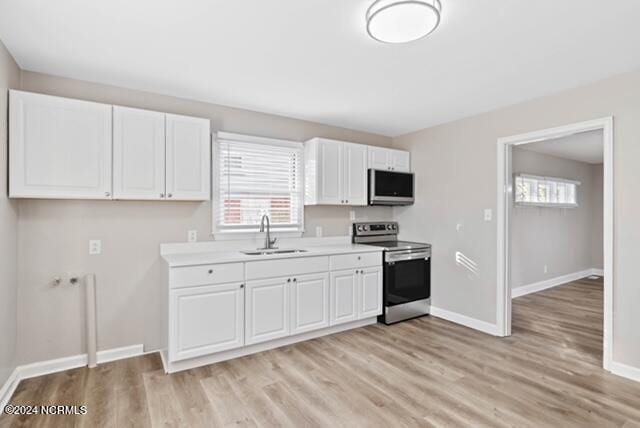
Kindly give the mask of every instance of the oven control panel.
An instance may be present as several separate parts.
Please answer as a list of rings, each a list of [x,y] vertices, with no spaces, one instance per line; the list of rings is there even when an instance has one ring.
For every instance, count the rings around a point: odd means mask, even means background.
[[[367,236],[390,235],[397,235],[399,230],[397,222],[368,222],[364,223],[353,223],[353,236]]]

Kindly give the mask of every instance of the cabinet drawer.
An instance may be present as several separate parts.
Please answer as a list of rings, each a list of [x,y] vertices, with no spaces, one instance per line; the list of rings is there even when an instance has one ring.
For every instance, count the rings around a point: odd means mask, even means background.
[[[328,257],[310,257],[274,260],[267,260],[251,262],[246,262],[246,276],[247,280],[297,275],[309,273],[324,272],[328,270]]]
[[[221,264],[205,265],[182,267],[172,268],[170,271],[170,288],[177,288],[201,285],[226,283],[231,282],[244,282],[244,274],[243,263],[232,263],[230,264]]]
[[[330,271],[354,268],[374,266],[382,266],[382,252],[377,252],[375,253],[362,253],[338,255],[330,257]]]

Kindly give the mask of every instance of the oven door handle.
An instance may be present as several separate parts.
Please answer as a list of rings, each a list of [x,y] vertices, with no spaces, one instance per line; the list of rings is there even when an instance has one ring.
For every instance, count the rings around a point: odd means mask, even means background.
[[[416,260],[420,259],[429,260],[431,255],[429,251],[421,251],[417,252],[412,252],[390,253],[385,254],[385,262],[396,262],[405,261]]]

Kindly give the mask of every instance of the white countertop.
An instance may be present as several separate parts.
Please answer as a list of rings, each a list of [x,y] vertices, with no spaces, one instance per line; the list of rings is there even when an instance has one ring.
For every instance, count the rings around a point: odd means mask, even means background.
[[[306,252],[262,255],[248,255],[243,253],[239,250],[227,250],[205,251],[184,252],[169,254],[162,254],[162,258],[166,261],[169,267],[175,267],[224,263],[258,261],[281,259],[333,255],[342,254],[361,253],[382,252],[384,248],[367,245],[347,244],[332,245],[294,246],[279,247],[279,249],[295,249],[304,250]],[[246,251],[252,251],[256,248],[247,248]]]

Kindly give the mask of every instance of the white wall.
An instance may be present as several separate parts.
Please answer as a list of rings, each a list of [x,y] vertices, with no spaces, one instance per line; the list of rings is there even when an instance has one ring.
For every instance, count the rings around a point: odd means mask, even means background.
[[[19,278],[20,284],[19,307],[19,360],[20,364],[81,353],[84,349],[83,336],[84,309],[82,289],[67,285],[53,289],[49,283],[54,276],[75,273],[93,272],[97,274],[98,348],[104,349],[140,343],[149,351],[160,345],[160,319],[161,267],[159,255],[159,243],[186,241],[187,229],[197,229],[200,240],[211,239],[211,203],[177,202],[21,200],[19,204]],[[21,89],[29,91],[210,118],[213,129],[301,141],[318,136],[376,145],[391,145],[391,138],[254,112],[23,71],[21,75]],[[347,235],[349,223],[349,207],[308,207],[305,211],[306,234],[315,236],[315,226],[323,226],[325,236]],[[390,219],[391,208],[355,208],[357,218]],[[103,255],[88,256],[88,239],[102,239]]]
[[[598,269],[604,269],[604,210],[603,202],[604,190],[603,184],[604,177],[602,164],[592,166],[592,173],[593,193],[594,197],[592,200],[592,222],[591,229],[593,233],[591,260],[592,267]]]
[[[599,187],[595,181],[596,172],[602,172],[602,166],[557,157],[527,150],[526,146],[514,147],[512,155],[512,169],[514,174],[523,173],[544,176],[565,178],[580,181],[581,185],[577,187],[578,208],[561,208],[517,206],[512,199],[511,238],[511,287],[515,288],[527,285],[592,268],[602,268],[602,260],[595,266],[593,256],[598,253],[595,246],[599,245],[602,254],[603,230],[602,225],[597,229],[595,216],[602,220],[602,179]],[[543,272],[546,264],[547,272]]]
[[[7,117],[8,93],[7,88],[15,88],[19,83],[19,70],[14,60],[0,41],[0,387],[12,372],[15,365],[16,340],[17,336],[17,288],[18,284],[17,275],[17,233],[18,227],[17,204],[7,198],[7,136],[8,128]]]
[[[395,139],[395,146],[412,151],[412,163],[416,171],[417,202],[414,206],[395,209],[405,236],[433,243],[433,301],[437,307],[490,323],[496,323],[497,253],[495,216],[492,222],[483,222],[483,208],[497,208],[497,138],[608,116],[614,116],[614,160],[615,166],[614,183],[614,247],[613,280],[614,284],[613,357],[614,361],[640,368],[640,313],[637,308],[640,297],[636,267],[640,254],[640,185],[640,170],[637,165],[640,151],[640,72],[634,72],[550,96],[409,134]],[[455,263],[455,251],[462,252],[477,263],[478,274],[474,275]],[[458,223],[463,225],[460,230],[455,229]]]

